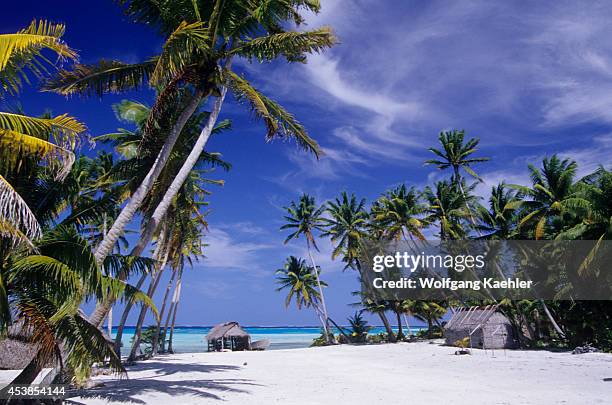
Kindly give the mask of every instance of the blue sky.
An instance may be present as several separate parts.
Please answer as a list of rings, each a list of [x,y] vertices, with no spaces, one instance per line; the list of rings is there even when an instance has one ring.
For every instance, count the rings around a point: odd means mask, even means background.
[[[217,175],[226,180],[226,186],[212,191],[208,256],[186,273],[178,322],[182,324],[209,324],[232,319],[248,325],[316,325],[313,313],[284,308],[282,294],[274,291],[274,272],[288,255],[305,255],[304,243],[283,244],[284,235],[277,229],[282,224],[283,206],[306,190],[323,202],[345,189],[372,200],[387,188],[402,182],[421,187],[445,175],[422,165],[441,130],[456,128],[481,139],[481,154],[493,160],[476,168],[486,181],[477,191],[483,196],[499,180],[511,183],[527,182],[526,166],[556,152],[579,161],[581,175],[602,163],[609,164],[612,151],[612,42],[612,4],[604,2],[511,2],[465,1],[458,2],[369,0],[322,0],[322,14],[308,17],[308,28],[331,24],[342,43],[322,55],[312,56],[307,64],[237,64],[258,87],[297,115],[327,154],[318,162],[288,142],[265,143],[262,123],[254,123],[242,106],[227,102],[221,116],[233,120],[234,130],[210,141],[208,150],[220,152],[234,165],[231,173]],[[34,16],[67,23],[66,41],[79,52],[84,63],[104,58],[135,62],[157,53],[162,41],[149,27],[130,23],[112,1],[87,2],[73,1],[23,1],[6,4],[0,19],[1,32],[11,32],[27,25]],[[152,94],[148,91],[96,99],[64,98],[27,90],[20,102],[31,115],[49,108],[56,114],[68,112],[86,123],[92,136],[108,132],[120,127],[109,106],[125,98],[151,103]],[[354,311],[350,292],[359,288],[354,273],[340,271],[343,265],[330,259],[331,246],[323,240],[318,258],[328,285],[327,297],[330,314],[341,321]],[[90,154],[86,141],[81,150]]]

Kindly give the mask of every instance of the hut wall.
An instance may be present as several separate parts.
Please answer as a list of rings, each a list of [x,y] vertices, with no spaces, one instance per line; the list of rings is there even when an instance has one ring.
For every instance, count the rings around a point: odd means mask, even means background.
[[[470,336],[470,332],[474,331],[471,337],[471,347],[491,349],[518,348],[518,339],[508,319],[502,313],[496,312],[486,319],[482,312],[478,310],[468,316],[462,315],[457,320],[444,330],[445,341],[447,345],[454,345],[456,341],[461,340]],[[481,328],[476,328],[481,324]]]

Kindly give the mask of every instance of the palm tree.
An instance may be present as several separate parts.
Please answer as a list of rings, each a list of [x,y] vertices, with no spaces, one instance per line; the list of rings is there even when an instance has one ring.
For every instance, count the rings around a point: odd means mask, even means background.
[[[234,57],[267,61],[283,56],[290,62],[305,60],[305,54],[332,46],[335,40],[328,28],[305,32],[287,32],[282,28],[289,19],[298,24],[304,22],[298,9],[303,8],[318,13],[319,5],[307,0],[287,2],[279,0],[260,2],[235,1],[227,2],[217,0],[212,7],[194,2],[177,1],[154,4],[125,0],[126,12],[138,21],[158,27],[167,38],[160,55],[142,63],[130,65],[113,62],[103,62],[90,66],[77,65],[72,72],[64,71],[57,80],[48,84],[47,88],[62,94],[100,94],[131,89],[147,82],[163,89],[157,99],[146,125],[146,136],[151,136],[157,119],[167,110],[166,101],[173,98],[179,90],[193,86],[190,99],[173,126],[155,162],[147,175],[109,231],[106,238],[96,251],[96,256],[101,260],[133,217],[166,163],[183,126],[201,102],[211,96],[216,98],[210,117],[184,166],[169,189],[137,246],[141,252],[151,238],[167,207],[197,161],[214,127],[229,85],[237,98],[248,102],[257,116],[262,118],[268,127],[267,138],[293,137],[306,148],[318,153],[318,147],[297,121],[279,105],[259,93],[244,78],[230,71],[231,61]],[[97,317],[104,311],[97,311]]]
[[[472,177],[477,180],[482,180],[470,166],[475,163],[485,162],[491,159],[487,157],[474,158],[470,156],[477,150],[479,142],[479,138],[471,138],[464,144],[465,130],[453,130],[451,131],[441,131],[438,138],[443,150],[435,148],[429,148],[429,151],[437,155],[438,159],[431,159],[424,162],[427,164],[435,164],[440,170],[451,169],[453,174],[453,181],[458,182],[462,178],[461,174],[461,170],[465,171]]]
[[[141,183],[143,174],[154,161],[159,146],[155,139],[143,139],[145,121],[150,113],[150,107],[134,101],[125,100],[112,106],[119,120],[136,126],[136,131],[121,129],[117,132],[95,137],[95,141],[111,145],[123,158],[107,171],[101,181],[102,184],[110,183],[119,185],[119,194],[124,198],[128,195]],[[202,111],[195,114],[189,119],[178,139],[173,152],[157,180],[139,210],[145,219],[149,217],[163,196],[167,188],[172,181],[184,159],[189,153],[193,144],[199,133],[199,129],[209,116],[208,112]],[[231,165],[221,159],[220,154],[205,152],[200,157],[198,168],[213,167],[220,167],[228,171]],[[132,304],[128,303],[124,309],[115,338],[116,350],[120,351],[122,335]],[[219,133],[231,127],[230,121],[223,121],[216,126],[213,132]],[[174,117],[169,113],[159,125],[170,126]],[[175,110],[180,112],[183,99],[179,97],[172,102],[176,105]],[[140,288],[147,279],[146,273],[138,280],[137,287]],[[202,178],[202,181],[222,185],[223,181],[209,181]]]
[[[564,216],[571,215],[573,210],[578,209],[588,210],[589,202],[576,193],[573,182],[577,168],[576,162],[568,159],[561,160],[556,154],[549,158],[544,158],[541,170],[532,165],[528,165],[532,182],[532,187],[513,185],[509,186],[519,191],[519,196],[523,200],[515,202],[512,206],[519,209],[519,227],[533,232],[533,237],[537,240],[547,238],[559,232],[566,222]]]
[[[588,201],[588,209],[577,213],[579,220],[577,223],[560,233],[556,238],[565,239],[608,240],[612,239],[612,207],[609,202],[612,201],[612,172],[601,166],[593,173],[581,179],[576,185],[576,196]]]
[[[509,239],[514,235],[517,222],[516,209],[514,207],[517,203],[518,199],[515,192],[507,187],[503,182],[496,186],[492,187],[488,210],[481,206],[478,215],[481,221],[478,229],[485,233],[482,238],[504,240]]]
[[[13,384],[30,384],[49,361],[67,368],[76,378],[78,382],[82,382],[89,376],[92,363],[108,360],[114,371],[123,371],[120,359],[113,349],[112,345],[97,327],[89,322],[80,309],[78,304],[85,299],[111,297],[138,300],[148,305],[153,304],[142,292],[108,275],[96,264],[89,243],[72,226],[60,225],[46,232],[36,244],[38,255],[22,254],[13,255],[6,273],[10,298],[17,319],[23,322],[24,329],[30,331],[32,342],[39,345],[35,356],[14,380]],[[117,257],[108,256],[107,266],[116,267]]]
[[[362,314],[363,310],[359,311],[356,311],[352,317],[347,318],[351,327],[351,334],[353,342],[366,342],[368,333],[372,327],[368,325],[368,322],[364,319]]]
[[[478,181],[483,181],[470,166],[474,164],[487,161],[491,159],[487,157],[471,157],[472,154],[476,152],[479,142],[479,138],[471,138],[464,144],[465,130],[440,131],[439,137],[439,141],[442,146],[442,150],[435,148],[428,149],[439,158],[427,160],[425,164],[433,164],[437,166],[439,170],[452,169],[452,174],[451,181],[457,184],[464,198],[466,206],[470,215],[470,220],[473,226],[476,226],[476,221],[474,215],[470,206],[470,202],[465,193],[461,173],[461,169]]]
[[[26,164],[27,172],[11,173],[8,178],[32,209],[44,230],[42,238],[34,241],[32,250],[26,247],[16,248],[9,239],[0,238],[0,279],[6,284],[5,293],[0,296],[0,323],[7,326],[14,318],[25,325],[25,330],[31,332],[30,340],[38,346],[36,354],[25,369],[16,377],[16,383],[31,383],[46,363],[52,361],[80,381],[87,377],[92,363],[107,358],[115,370],[120,371],[120,362],[111,345],[97,328],[84,317],[80,310],[80,303],[84,300],[113,298],[133,299],[152,305],[151,301],[137,289],[114,277],[120,269],[129,273],[147,271],[151,266],[150,260],[113,254],[107,257],[102,266],[98,266],[91,249],[97,236],[89,231],[98,226],[102,217],[109,212],[109,206],[114,206],[112,197],[101,195],[95,188],[98,166],[93,159],[81,157],[75,163],[65,179],[59,180],[45,166]]]
[[[437,301],[430,301],[420,300],[414,302],[411,309],[414,316],[418,319],[422,321],[427,322],[428,326],[428,337],[433,339],[433,326],[434,322],[439,324],[439,320],[445,315],[447,311],[444,305]]]
[[[424,193],[425,198],[428,202],[426,222],[431,223],[438,222],[440,229],[439,235],[441,240],[453,240],[466,238],[467,234],[463,223],[469,216],[465,199],[466,194],[460,191],[457,184],[453,182],[441,181],[435,183],[435,190],[427,186]]]
[[[321,270],[306,265],[305,260],[294,256],[289,256],[286,260],[284,267],[276,271],[277,284],[281,285],[275,291],[289,290],[285,299],[285,306],[289,307],[293,300],[298,310],[303,308],[316,307],[319,301],[321,296],[318,289],[319,285],[326,286],[324,282],[317,282],[317,274]]]
[[[284,208],[288,213],[284,218],[288,222],[279,229],[283,230],[288,229],[292,231],[289,236],[285,239],[284,244],[288,243],[292,239],[297,239],[303,235],[306,240],[308,254],[313,268],[318,268],[315,262],[311,247],[318,251],[314,234],[314,231],[325,232],[322,215],[324,211],[324,207],[316,207],[315,198],[304,193],[300,198],[298,203],[292,201],[289,206]],[[329,318],[323,292],[319,278],[319,273],[317,270],[315,276],[319,290],[323,320],[323,326],[327,342],[331,344],[332,338],[330,335]]]
[[[147,3],[126,1],[127,11],[138,20],[158,26],[169,36],[159,56],[144,64],[130,66],[102,63],[96,66],[78,66],[74,72],[63,72],[57,81],[47,87],[63,94],[115,91],[139,85],[150,75],[150,83],[163,88],[147,121],[146,128],[155,128],[155,122],[166,107],[164,101],[174,97],[178,89],[190,85],[195,89],[190,96],[192,102],[181,112],[148,174],[115,221],[96,251],[97,260],[102,260],[144,200],[168,159],[177,137],[199,103],[210,96],[216,97],[207,123],[203,128],[190,153],[149,220],[132,254],[139,255],[150,241],[172,200],[198,160],[212,132],[229,86],[238,100],[248,103],[253,112],[267,124],[267,140],[278,138],[295,138],[300,146],[317,154],[319,150],[315,141],[311,139],[298,121],[279,105],[253,88],[245,78],[231,71],[231,62],[234,57],[270,61],[283,55],[289,62],[304,61],[306,54],[320,51],[333,45],[335,40],[328,28],[305,32],[286,32],[282,28],[288,20],[301,24],[300,7],[317,12],[319,8],[318,4],[308,0],[287,2],[282,0],[273,0],[260,3],[244,1],[228,2],[217,0],[213,7],[200,6],[195,2],[170,2],[154,6]],[[113,303],[105,303],[98,306],[91,318],[94,323],[100,323]],[[145,136],[152,136],[150,129]]]
[[[325,211],[329,216],[329,218],[323,218],[327,228],[321,236],[325,237],[329,236],[336,245],[332,253],[332,260],[342,254],[342,260],[345,264],[345,268],[359,269],[358,259],[361,241],[366,235],[366,231],[368,214],[365,210],[365,198],[358,201],[354,193],[349,196],[346,192],[342,192],[340,198],[328,202]]]
[[[159,264],[159,268],[151,281],[148,294],[152,298],[156,290],[168,260],[172,263],[175,272],[182,273],[185,262],[192,264],[192,260],[196,260],[202,255],[203,235],[208,225],[200,209],[205,204],[201,199],[209,193],[202,187],[205,180],[201,178],[199,172],[193,172],[189,180],[183,186],[181,192],[174,201],[168,219],[161,228],[170,228],[165,230],[169,239],[160,241],[164,246],[164,254]],[[132,349],[129,360],[133,360],[136,354],[136,350],[139,346],[139,341],[142,327],[148,307],[143,306],[137,324]],[[174,309],[176,310],[178,303]]]
[[[373,221],[378,222],[383,229],[387,238],[408,241],[408,239],[416,238],[419,240],[425,240],[422,230],[426,224],[423,220],[417,217],[425,212],[425,208],[420,202],[420,195],[413,187],[409,189],[403,184],[389,191],[388,191],[379,198],[372,206]]]

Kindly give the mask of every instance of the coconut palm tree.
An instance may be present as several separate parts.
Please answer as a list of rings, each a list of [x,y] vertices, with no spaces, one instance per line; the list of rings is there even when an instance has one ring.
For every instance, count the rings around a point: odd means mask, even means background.
[[[411,309],[414,316],[418,319],[422,321],[427,322],[428,326],[428,338],[433,338],[433,329],[434,323],[439,323],[439,320],[446,314],[447,310],[444,304],[440,302],[436,301],[430,301],[420,300],[414,302]]]
[[[349,196],[347,192],[342,192],[339,198],[328,202],[325,211],[329,216],[329,218],[322,218],[326,226],[326,230],[321,236],[325,237],[329,236],[336,245],[332,253],[332,260],[342,254],[342,260],[345,264],[345,268],[359,269],[358,259],[361,241],[366,235],[366,230],[368,218],[368,214],[365,210],[365,198],[358,201],[354,193]]]
[[[438,223],[440,229],[439,234],[441,240],[464,239],[467,235],[466,227],[463,226],[465,220],[469,218],[469,214],[465,200],[466,194],[461,192],[457,184],[453,182],[441,181],[435,183],[434,190],[427,185],[424,196],[428,204],[426,221],[429,223]]]
[[[7,239],[0,239],[0,278],[6,286],[0,300],[3,311],[0,315],[0,323],[5,326],[15,319],[23,323],[30,332],[28,339],[38,347],[36,355],[16,378],[15,383],[31,383],[46,363],[52,362],[61,366],[80,381],[87,377],[92,363],[108,358],[114,370],[121,371],[120,362],[112,347],[99,330],[85,318],[80,310],[80,303],[92,299],[119,298],[142,301],[151,306],[151,301],[137,289],[115,278],[119,270],[131,273],[144,273],[151,267],[150,260],[112,254],[99,266],[95,260],[91,248],[95,235],[91,236],[89,231],[99,225],[99,220],[114,206],[113,199],[105,195],[101,196],[94,190],[98,166],[93,159],[81,157],[75,163],[65,179],[60,180],[44,166],[27,164],[28,172],[10,173],[9,179],[39,219],[43,233],[42,238],[34,241],[32,248],[15,246]]]
[[[612,172],[601,166],[593,173],[581,179],[576,185],[576,196],[588,201],[588,210],[581,210],[578,214],[579,221],[568,229],[566,229],[556,237],[562,239],[612,240],[612,206],[609,201],[612,201]]]
[[[301,195],[298,203],[292,201],[288,207],[284,207],[288,214],[283,218],[288,222],[279,228],[283,230],[287,229],[292,231],[287,237],[284,242],[286,245],[290,240],[299,238],[302,236],[306,239],[307,251],[313,268],[317,268],[311,248],[319,251],[315,238],[314,232],[318,231],[324,233],[325,231],[324,227],[325,223],[322,217],[325,207],[316,207],[315,198],[305,193]],[[327,342],[331,343],[334,335],[330,336],[329,318],[322,288],[322,285],[319,279],[319,272],[317,271],[315,275],[319,290],[323,320],[323,328],[326,335]]]
[[[325,282],[317,282],[317,277],[316,273],[320,272],[320,268],[315,271],[313,267],[307,266],[305,260],[294,256],[290,256],[286,260],[284,267],[276,271],[276,282],[280,285],[275,291],[289,290],[285,299],[285,306],[288,307],[294,302],[298,310],[304,308],[315,307],[320,300],[319,285],[326,286]]]
[[[148,81],[151,85],[163,88],[147,121],[146,136],[151,136],[156,120],[167,110],[166,101],[174,97],[178,90],[187,86],[193,87],[190,99],[173,126],[155,162],[147,175],[109,231],[106,238],[95,252],[100,261],[131,220],[165,165],[183,126],[201,102],[211,96],[216,97],[209,119],[184,166],[177,176],[143,234],[135,252],[142,251],[153,235],[164,213],[198,159],[212,132],[229,85],[238,99],[248,102],[256,115],[264,120],[268,128],[267,139],[281,137],[294,138],[304,147],[318,153],[317,145],[295,119],[280,106],[254,89],[247,80],[230,70],[232,58],[267,61],[283,56],[290,62],[304,61],[307,53],[319,51],[332,45],[335,40],[329,29],[324,28],[307,32],[286,32],[283,28],[289,20],[298,24],[304,21],[300,14],[301,8],[316,12],[320,9],[317,1],[234,1],[228,2],[217,0],[213,5],[187,1],[176,1],[153,4],[147,2],[123,1],[126,12],[137,21],[156,26],[167,38],[160,55],[140,64],[128,65],[115,62],[104,62],[91,66],[78,66],[72,71],[63,72],[56,81],[48,84],[47,88],[65,94],[98,94],[134,88]],[[95,318],[106,311],[99,309]]]
[[[154,138],[143,139],[144,127],[146,120],[150,113],[150,107],[134,101],[125,100],[112,106],[117,117],[120,121],[136,126],[136,131],[122,129],[117,132],[96,137],[95,141],[113,146],[115,150],[123,159],[117,162],[102,178],[102,183],[111,183],[119,185],[119,194],[125,198],[141,183],[143,174],[153,162],[160,146]],[[178,139],[169,160],[139,210],[146,220],[158,204],[182,163],[185,156],[189,154],[194,141],[199,134],[199,130],[203,122],[207,120],[209,112],[201,111],[193,115],[188,121]],[[201,156],[196,172],[200,173],[199,169],[209,167],[220,167],[227,171],[232,166],[221,159],[220,154],[204,152]],[[119,353],[124,328],[133,304],[128,303],[125,307],[119,323],[115,337],[115,348]],[[221,121],[212,132],[219,133],[232,127],[229,121]],[[160,124],[169,126],[173,120],[172,114],[168,114]],[[183,101],[180,97],[173,101],[176,105],[175,111],[180,111]],[[136,285],[139,289],[147,279],[148,274],[143,274]],[[223,181],[202,179],[202,182],[222,185]],[[200,192],[207,193],[203,188]]]
[[[535,240],[548,239],[560,231],[567,222],[569,216],[573,216],[573,211],[578,209],[588,210],[589,202],[578,194],[574,186],[574,180],[577,168],[576,162],[569,159],[560,159],[556,154],[549,158],[544,158],[541,170],[529,164],[530,175],[532,183],[531,187],[516,185],[509,186],[518,191],[521,200],[514,203],[512,207],[518,208],[520,218],[519,227],[533,233]]]
[[[515,232],[517,224],[517,214],[515,206],[518,200],[516,192],[508,188],[504,182],[492,187],[488,210],[481,206],[478,213],[481,222],[478,229],[484,233],[483,238],[504,240],[512,238]]]
[[[116,279],[97,266],[88,241],[77,233],[75,227],[60,225],[44,233],[43,237],[35,243],[38,254],[13,254],[9,260],[10,264],[5,274],[7,280],[10,300],[17,319],[23,322],[25,329],[31,331],[31,342],[38,346],[35,356],[13,381],[14,384],[31,384],[45,365],[51,361],[66,369],[75,376],[78,382],[83,382],[89,375],[93,363],[107,360],[115,371],[123,371],[120,359],[113,349],[112,344],[95,325],[91,324],[79,308],[79,303],[86,299],[110,297],[143,301],[147,305],[153,305],[148,297],[136,289]],[[126,265],[110,255],[105,263],[109,268]]]
[[[427,164],[434,164],[441,170],[451,168],[454,182],[459,182],[462,177],[461,170],[463,170],[475,179],[480,181],[481,179],[471,167],[475,163],[485,162],[491,159],[487,157],[481,157],[475,158],[470,156],[476,152],[479,142],[479,138],[470,138],[464,145],[465,130],[454,130],[450,131],[441,131],[438,138],[443,150],[435,148],[428,149],[439,158],[424,161]]]
[[[94,66],[79,66],[72,72],[63,72],[57,80],[47,87],[63,94],[100,92],[121,90],[141,84],[147,77],[152,84],[163,88],[144,128],[154,128],[157,119],[166,108],[165,100],[174,97],[179,89],[187,85],[194,89],[190,97],[192,101],[180,114],[149,172],[111,227],[106,237],[96,250],[98,261],[102,260],[143,202],[168,159],[179,133],[200,102],[211,96],[215,98],[207,124],[203,128],[190,153],[149,220],[132,254],[139,256],[153,236],[172,200],[198,160],[212,132],[229,87],[238,99],[248,104],[256,116],[262,118],[267,127],[267,139],[282,138],[293,138],[304,148],[318,154],[318,147],[298,121],[278,104],[260,93],[244,78],[231,70],[232,58],[268,61],[284,56],[289,62],[304,61],[306,54],[320,51],[333,45],[335,39],[328,28],[305,32],[286,32],[283,28],[288,21],[301,24],[300,8],[318,12],[319,4],[309,1],[238,1],[226,2],[217,0],[212,7],[202,6],[196,2],[175,1],[155,5],[126,1],[127,11],[138,20],[159,26],[169,36],[159,56],[143,65],[129,66],[104,63]],[[113,303],[102,303],[91,316],[93,322],[100,323]],[[144,130],[148,137],[152,130]]]
[[[469,200],[465,194],[461,173],[462,169],[470,176],[479,181],[483,181],[471,167],[473,164],[487,161],[491,159],[487,157],[471,157],[472,154],[476,152],[479,142],[479,138],[471,138],[464,144],[465,130],[453,130],[451,131],[442,131],[439,135],[439,141],[442,146],[442,150],[435,148],[428,149],[439,158],[427,160],[424,164],[433,164],[437,166],[439,170],[452,169],[452,174],[451,181],[457,184],[462,195],[463,195],[472,225],[476,227],[476,221]]]
[[[157,271],[152,278],[148,292],[148,296],[152,298],[156,291],[168,260],[173,264],[174,272],[182,273],[186,262],[190,264],[203,255],[203,237],[208,225],[204,216],[200,211],[204,204],[203,197],[209,194],[203,187],[205,182],[198,172],[193,172],[190,178],[183,186],[181,192],[175,200],[168,215],[168,221],[162,226],[169,238],[160,242],[164,244],[163,250],[164,252]],[[132,349],[128,360],[134,360],[139,343],[142,327],[148,308],[143,306],[140,313],[136,327]],[[178,301],[173,309],[176,311]]]
[[[408,241],[408,238],[412,239],[425,240],[422,230],[426,226],[426,222],[419,216],[425,212],[425,206],[420,202],[421,198],[419,194],[414,187],[409,189],[403,184],[389,191],[388,191],[375,201],[372,207],[373,221],[378,222],[383,229],[387,238]]]

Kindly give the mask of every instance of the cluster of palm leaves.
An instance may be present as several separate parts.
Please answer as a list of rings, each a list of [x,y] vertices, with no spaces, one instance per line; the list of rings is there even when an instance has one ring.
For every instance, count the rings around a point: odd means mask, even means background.
[[[577,179],[577,163],[555,155],[543,159],[541,168],[528,165],[532,185],[499,184],[493,187],[487,205],[475,193],[476,186],[483,181],[473,168],[473,164],[485,162],[490,159],[474,156],[480,143],[477,138],[466,139],[464,131],[453,130],[440,133],[441,148],[430,148],[437,158],[425,162],[437,166],[438,170],[450,170],[451,176],[421,190],[402,184],[385,192],[367,208],[366,201],[346,192],[320,207],[306,194],[287,208],[287,228],[295,229],[288,239],[301,235],[316,249],[315,236],[329,237],[334,247],[332,259],[340,257],[346,269],[360,270],[360,250],[364,239],[387,240],[400,240],[414,244],[424,240],[427,235],[444,240],[476,239],[519,240],[610,240],[612,228],[612,172],[602,166],[583,178]],[[520,328],[539,329],[530,336],[536,341],[542,338],[578,344],[588,341],[607,349],[612,348],[610,308],[609,303],[560,301],[523,301],[519,303],[506,300],[500,304]],[[379,316],[391,341],[403,338],[402,315],[410,336],[409,314],[428,324],[429,336],[450,308],[458,304],[453,298],[443,301],[374,301],[360,293],[354,293],[361,298],[359,305],[368,311]],[[575,323],[576,311],[592,308],[590,318],[583,323]],[[396,315],[398,333],[394,334],[386,315],[387,311]],[[290,302],[295,284],[285,279],[280,288],[290,290],[286,303]],[[304,283],[316,281],[315,277],[302,276],[300,290],[315,288]],[[612,285],[610,274],[600,274],[601,282],[608,287]],[[323,293],[309,296],[315,308]],[[298,307],[308,306],[302,294]]]
[[[30,383],[45,364],[54,363],[80,382],[87,377],[93,363],[105,363],[120,371],[121,333],[134,302],[142,302],[130,358],[138,356],[143,323],[150,308],[157,321],[152,353],[172,349],[172,337],[179,304],[184,267],[204,254],[208,186],[224,184],[207,176],[210,170],[230,167],[219,154],[205,151],[210,136],[230,128],[230,123],[218,119],[228,91],[265,125],[265,141],[279,139],[294,140],[300,148],[319,156],[319,146],[290,112],[255,88],[232,62],[242,59],[244,63],[268,62],[281,58],[290,63],[304,63],[308,54],[329,48],[337,41],[328,27],[305,31],[296,30],[304,21],[302,13],[320,11],[318,0],[119,0],[119,5],[133,21],[156,27],[165,41],[158,54],[138,64],[106,59],[90,65],[76,63],[77,54],[61,40],[65,26],[37,20],[19,33],[0,35],[0,100],[15,96],[32,78],[44,79],[43,90],[64,95],[98,96],[149,87],[156,92],[152,106],[126,100],[114,106],[118,118],[133,128],[93,138],[93,142],[110,144],[114,153],[101,152],[94,158],[76,155],[74,151],[86,127],[68,115],[31,117],[19,111],[0,112],[0,333],[5,335],[11,325],[22,324],[23,338],[38,346],[37,355],[14,382]],[[114,344],[100,329],[117,299],[126,303]],[[152,299],[166,271],[171,272],[159,312]],[[130,224],[140,223],[139,241],[130,247],[125,236]],[[96,301],[96,310],[88,317],[81,312],[82,303]],[[134,287],[126,282],[133,276],[138,280]],[[146,295],[139,290],[150,280]],[[152,258],[146,258],[149,246],[153,248]],[[57,56],[53,62],[46,53]]]

